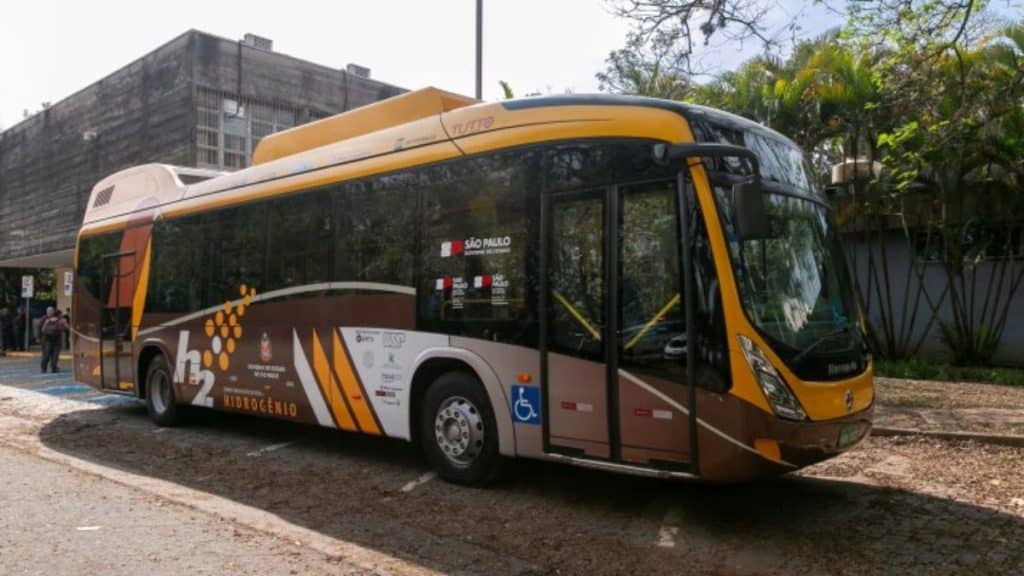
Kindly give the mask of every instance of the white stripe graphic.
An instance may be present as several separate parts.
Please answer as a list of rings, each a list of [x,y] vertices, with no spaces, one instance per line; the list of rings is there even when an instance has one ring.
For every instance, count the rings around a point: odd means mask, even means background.
[[[293,329],[294,356],[295,368],[303,388],[319,424],[322,426],[334,428],[335,424],[327,407],[303,350],[297,332]]]
[[[689,415],[689,410],[684,406],[634,375],[624,370],[620,369],[619,374],[623,376],[641,388],[679,410],[682,414]],[[697,423],[704,428],[732,444],[744,450],[763,457],[756,449],[743,443],[704,421],[698,416]],[[793,464],[783,461],[780,462],[784,464],[796,468]]]

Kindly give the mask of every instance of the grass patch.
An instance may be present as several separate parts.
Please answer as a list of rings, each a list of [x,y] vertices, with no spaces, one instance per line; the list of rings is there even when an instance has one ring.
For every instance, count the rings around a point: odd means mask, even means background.
[[[877,376],[885,377],[924,380],[932,380],[961,382],[977,382],[1013,386],[1024,386],[1024,370],[1013,368],[958,366],[941,363],[932,363],[919,360],[893,361],[889,360],[879,360],[875,366],[875,372]]]

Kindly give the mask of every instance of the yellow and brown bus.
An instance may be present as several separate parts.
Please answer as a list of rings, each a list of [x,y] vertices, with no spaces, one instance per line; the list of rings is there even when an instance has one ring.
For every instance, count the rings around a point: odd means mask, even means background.
[[[850,449],[869,433],[873,400],[872,366],[856,297],[835,224],[797,145],[769,129],[721,111],[669,101],[619,96],[563,96],[483,103],[433,89],[425,89],[263,138],[249,168],[227,174],[153,164],[132,168],[103,179],[93,190],[78,241],[74,309],[74,366],[76,378],[100,389],[140,397],[157,425],[174,425],[187,405],[253,414],[418,442],[437,471],[451,481],[476,485],[491,479],[505,457],[530,457],[648,476],[734,481],[790,471]]]

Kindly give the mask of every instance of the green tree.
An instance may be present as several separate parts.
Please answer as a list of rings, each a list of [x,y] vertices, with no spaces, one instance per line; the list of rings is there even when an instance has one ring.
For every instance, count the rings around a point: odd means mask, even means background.
[[[880,134],[878,141],[884,152],[883,159],[891,174],[895,194],[914,196],[920,225],[941,242],[939,257],[946,279],[951,319],[940,324],[941,336],[957,364],[990,363],[1002,337],[1011,303],[1024,281],[1024,269],[1021,265],[1020,225],[1024,218],[1022,167],[1022,108],[1024,101],[1024,38],[1018,25],[981,37],[972,46],[964,24],[921,51],[902,46],[900,59],[882,70],[893,86],[918,86],[895,102],[900,115],[890,131]]]
[[[626,94],[647,96],[671,99],[680,99],[685,96],[689,86],[688,77],[681,69],[678,59],[673,55],[670,44],[664,44],[662,40],[647,41],[640,35],[634,33],[629,36],[626,47],[610,53],[606,60],[606,71],[596,74],[601,90]]]
[[[843,195],[839,197],[839,224],[864,247],[860,290],[873,318],[872,335],[878,353],[899,358],[915,355],[936,324],[943,340],[957,363],[990,362],[1004,331],[1011,302],[1024,283],[1021,261],[1024,218],[1024,36],[1019,23],[999,29],[981,0],[867,0],[846,5],[848,19],[842,30],[794,45],[786,59],[762,55],[701,85],[688,80],[694,43],[717,34],[735,38],[766,38],[757,17],[765,7],[755,0],[727,0],[711,3],[683,0],[615,1],[617,12],[635,24],[628,45],[611,57],[605,77],[624,78],[630,82],[602,82],[603,89],[678,98],[726,109],[776,129],[800,143],[826,184],[832,167],[842,162]],[[926,272],[937,267],[917,256],[921,249],[931,259],[937,259],[945,279],[937,289],[925,281]],[[660,90],[654,80],[668,70],[685,80],[675,92]],[[893,263],[893,249],[910,254],[909,266]]]

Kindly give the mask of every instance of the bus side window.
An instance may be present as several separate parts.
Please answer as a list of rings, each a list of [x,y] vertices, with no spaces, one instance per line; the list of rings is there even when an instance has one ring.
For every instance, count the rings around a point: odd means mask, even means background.
[[[262,282],[265,263],[266,203],[255,203],[227,209],[203,215],[201,240],[205,245],[205,252],[200,268],[204,279],[202,307],[221,305],[240,296],[239,290],[242,285],[259,289]]]
[[[269,204],[266,279],[262,287],[259,276],[248,284],[265,293],[276,289],[302,287],[329,281],[332,224],[328,190],[320,189],[292,197],[288,197]],[[262,246],[252,245],[253,250],[262,250]],[[297,297],[310,297],[308,293],[301,293]],[[244,280],[240,275],[236,281]]]
[[[109,286],[103,286],[103,255],[117,252],[124,232],[119,231],[82,239],[79,248],[77,277],[74,284],[75,294],[73,318],[77,330],[86,336],[98,337],[103,303],[100,299],[110,290]]]
[[[148,312],[159,313],[180,314],[198,310],[200,286],[196,272],[200,265],[202,252],[200,228],[201,222],[199,215],[158,221],[153,228],[152,258],[147,306]]]
[[[374,282],[406,287],[413,287],[413,271],[415,247],[415,217],[417,172],[403,172],[367,181],[348,183],[342,186],[335,195],[335,212],[338,223],[338,236],[334,280]]]
[[[536,237],[533,220],[539,190],[538,153],[526,150],[463,159],[445,165],[421,190],[419,300],[418,322],[421,329],[525,345],[535,345],[537,336],[536,308],[529,303],[534,291],[530,284],[536,251],[531,249]]]

